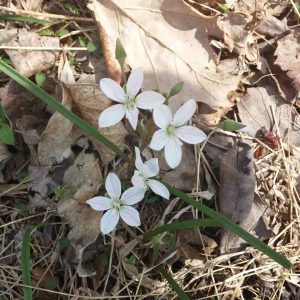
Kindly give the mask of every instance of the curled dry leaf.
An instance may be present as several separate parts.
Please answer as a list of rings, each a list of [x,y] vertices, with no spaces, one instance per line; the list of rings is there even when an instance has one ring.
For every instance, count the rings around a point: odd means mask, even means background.
[[[242,222],[247,218],[251,211],[254,198],[255,180],[255,176],[253,164],[251,147],[247,144],[243,143],[236,143],[224,156],[221,161],[220,170],[220,187],[219,191],[220,203],[220,212],[235,223],[239,223],[242,227]],[[221,238],[221,249],[224,253],[230,250],[230,240],[229,231],[224,229]]]
[[[37,51],[28,50],[22,49],[10,50],[12,49],[5,49],[12,63],[16,70],[20,72],[23,76],[29,77],[41,71],[47,70],[53,67],[55,63],[58,58],[59,52],[51,50]],[[46,47],[56,48],[60,46],[59,42],[59,38],[55,37],[40,36],[40,35],[34,32],[29,32],[25,29],[13,29],[8,31],[4,30],[0,30],[0,40],[10,40],[2,45],[8,46],[21,47],[39,47],[48,48]]]
[[[180,94],[172,98],[170,105],[173,110],[192,97],[207,104],[215,109],[231,107],[233,104],[226,98],[229,92],[236,89],[242,75],[233,75],[227,72],[218,73],[213,50],[210,45],[209,35],[216,36],[222,38],[223,34],[217,24],[218,17],[206,17],[181,0],[162,0],[145,2],[141,0],[119,1],[112,1],[94,0],[90,8],[101,22],[112,45],[110,49],[115,49],[115,43],[119,37],[127,53],[127,62],[133,69],[142,66],[145,74],[145,78],[143,88],[153,90],[157,89],[167,93],[176,82],[184,81],[184,88]]]

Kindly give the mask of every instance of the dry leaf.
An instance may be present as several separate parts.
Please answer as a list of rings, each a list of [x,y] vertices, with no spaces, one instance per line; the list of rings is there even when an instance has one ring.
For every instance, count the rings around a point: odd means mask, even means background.
[[[222,32],[217,25],[217,17],[207,17],[201,14],[183,1],[178,0],[168,1],[163,0],[146,2],[141,0],[133,0],[124,2],[108,0],[94,0],[90,6],[108,35],[111,49],[115,49],[116,39],[120,39],[127,53],[127,63],[133,68],[142,66],[145,74],[143,89],[157,89],[163,92],[168,92],[174,84],[180,81],[184,81],[184,90],[178,95],[171,99],[170,106],[174,110],[190,98],[203,102],[215,109],[232,107],[232,103],[227,98],[228,93],[236,89],[241,77],[226,73],[218,73],[213,50],[210,45],[209,35],[222,37]]]
[[[5,49],[5,51],[8,55],[15,69],[23,75],[29,77],[39,72],[47,70],[53,67],[55,63],[58,58],[59,52],[51,50],[39,51],[26,50],[21,49],[13,50]],[[0,30],[0,41],[9,37],[13,37],[13,39],[3,45],[7,46],[22,47],[41,47],[48,48],[46,47],[56,48],[60,46],[59,39],[60,38],[54,37],[41,36],[34,32],[29,32],[25,29],[13,29],[8,31],[4,30]]]
[[[242,222],[247,218],[251,211],[254,198],[255,182],[255,176],[252,157],[252,149],[248,144],[240,143],[236,143],[224,156],[221,161],[220,170],[220,187],[219,191],[220,205],[220,212],[235,223],[240,223],[242,226]],[[224,229],[221,239],[222,250],[226,252],[230,249],[229,245],[231,240],[228,240],[228,231]]]

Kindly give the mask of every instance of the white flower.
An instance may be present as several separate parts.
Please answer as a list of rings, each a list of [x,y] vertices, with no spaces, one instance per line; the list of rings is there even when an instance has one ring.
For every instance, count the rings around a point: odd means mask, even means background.
[[[136,129],[137,125],[139,112],[138,108],[143,109],[152,109],[158,105],[161,105],[166,99],[159,93],[152,91],[146,91],[141,93],[137,96],[138,93],[141,88],[143,80],[143,68],[137,68],[131,72],[126,85],[126,91],[118,84],[114,81],[108,78],[100,79],[100,87],[104,94],[111,99],[119,103],[106,109],[100,114],[99,121],[99,127],[108,127],[114,125],[120,121],[126,116],[134,130]]]
[[[166,199],[169,199],[170,195],[169,191],[163,184],[156,180],[149,178],[156,176],[159,172],[158,158],[151,159],[143,163],[141,157],[139,148],[135,147],[135,154],[136,158],[135,163],[136,169],[132,178],[131,181],[134,186],[144,188],[145,190],[149,187],[155,194],[157,194]]]
[[[182,156],[182,148],[183,142],[190,144],[197,144],[203,142],[207,137],[205,133],[199,129],[193,126],[186,126],[185,124],[189,121],[196,110],[196,104],[195,100],[191,99],[179,108],[173,118],[171,111],[167,105],[163,105],[153,110],[153,118],[155,123],[160,129],[155,132],[150,143],[149,147],[154,150],[158,151],[164,148],[164,153],[167,164],[172,168],[176,168],[180,163]]]
[[[87,202],[94,210],[101,211],[108,210],[102,217],[100,223],[100,229],[103,234],[107,234],[111,232],[116,226],[118,222],[120,217],[121,217],[124,222],[131,226],[138,226],[141,224],[139,215],[138,211],[134,208],[130,206],[137,203],[142,200],[144,196],[145,190],[144,188],[136,187],[132,187],[128,189],[121,195],[121,183],[117,175],[113,173],[109,173],[106,179],[105,186],[107,192],[109,197],[98,196],[88,200]]]

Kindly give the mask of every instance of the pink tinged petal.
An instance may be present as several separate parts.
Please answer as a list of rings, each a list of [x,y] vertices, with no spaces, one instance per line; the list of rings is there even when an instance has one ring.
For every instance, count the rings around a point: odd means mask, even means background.
[[[111,199],[105,197],[99,196],[97,197],[92,198],[88,200],[87,199],[87,203],[95,210],[100,211],[107,210],[111,208]]]
[[[177,111],[174,116],[174,122],[175,126],[179,126],[183,125],[189,121],[192,117],[195,112],[197,107],[196,105],[196,101],[192,99],[190,99],[180,107]]]
[[[141,88],[143,80],[143,68],[140,67],[133,70],[132,71],[128,79],[126,86],[126,90],[128,95],[131,96],[136,96],[139,91]]]
[[[140,149],[137,147],[135,147],[135,166],[137,170],[142,170],[142,169],[144,165],[144,163],[143,163],[141,158]]]
[[[121,121],[125,115],[125,109],[124,105],[120,104],[116,104],[118,105],[114,105],[106,109],[100,114],[99,119],[99,127],[103,128],[105,127],[109,127],[114,125]]]
[[[162,149],[167,143],[170,138],[166,135],[166,132],[162,129],[160,129],[156,131],[153,136],[149,146],[152,149],[158,151]]]
[[[207,135],[201,130],[193,126],[184,126],[177,129],[176,130],[176,137],[177,137],[186,143],[191,144],[196,144],[201,143],[205,140],[207,139]]]
[[[165,185],[156,180],[150,179],[147,182],[147,183],[150,188],[155,194],[159,195],[164,198],[168,200],[169,200],[170,196],[170,194],[168,190]]]
[[[145,109],[152,109],[164,103],[165,99],[165,97],[160,94],[160,93],[152,91],[145,91],[147,92],[143,92],[137,96],[136,100],[136,104],[138,108]]]
[[[107,192],[111,198],[117,198],[119,199],[121,195],[121,184],[120,180],[117,175],[111,172],[108,175],[105,182],[105,187]]]
[[[124,206],[120,211],[120,215],[123,221],[129,225],[132,226],[140,226],[141,224],[139,213],[136,209],[130,206]]]
[[[182,155],[182,151],[181,146],[177,143],[176,139],[170,139],[166,145],[165,148],[164,153],[166,161],[169,166],[174,169],[175,168],[180,164]]]
[[[145,188],[139,187],[132,187],[128,189],[122,194],[121,199],[122,200],[124,201],[126,205],[131,205],[135,204],[139,202],[143,199],[145,192]]]
[[[139,110],[135,107],[134,109],[126,110],[126,117],[134,130],[136,130],[138,119]]]
[[[123,103],[126,99],[126,95],[122,87],[116,82],[109,78],[104,78],[100,80],[100,87],[104,94],[109,98],[117,102],[119,102]]]
[[[159,169],[158,160],[156,157],[145,162],[143,172],[146,178],[149,178],[155,176],[159,173]]]
[[[136,187],[140,187],[146,190],[147,188],[146,183],[145,185],[145,181],[143,177],[140,172],[136,170],[134,173],[133,177],[131,179],[132,184]]]
[[[172,114],[170,108],[166,105],[161,105],[156,107],[155,107],[153,111],[153,118],[156,125],[160,128],[165,129],[165,128],[168,124],[172,122]]]
[[[119,211],[116,209],[109,209],[102,217],[100,223],[100,227],[101,231],[103,234],[107,234],[111,232],[116,226],[119,220],[120,216]]]

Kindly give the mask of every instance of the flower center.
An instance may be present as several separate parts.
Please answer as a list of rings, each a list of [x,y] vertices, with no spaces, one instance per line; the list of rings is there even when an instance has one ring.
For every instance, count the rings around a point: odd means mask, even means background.
[[[114,198],[113,200],[112,198],[112,205],[111,203],[112,208],[119,210],[122,209],[122,208],[125,204],[126,203],[122,200],[118,198]]]
[[[167,125],[165,129],[167,134],[167,135],[171,136],[174,135],[175,129],[176,129],[174,125],[170,123],[170,124]]]
[[[124,105],[127,110],[131,110],[135,108],[136,106],[135,102],[136,98],[131,96],[132,97],[127,97],[129,98],[125,101]]]

